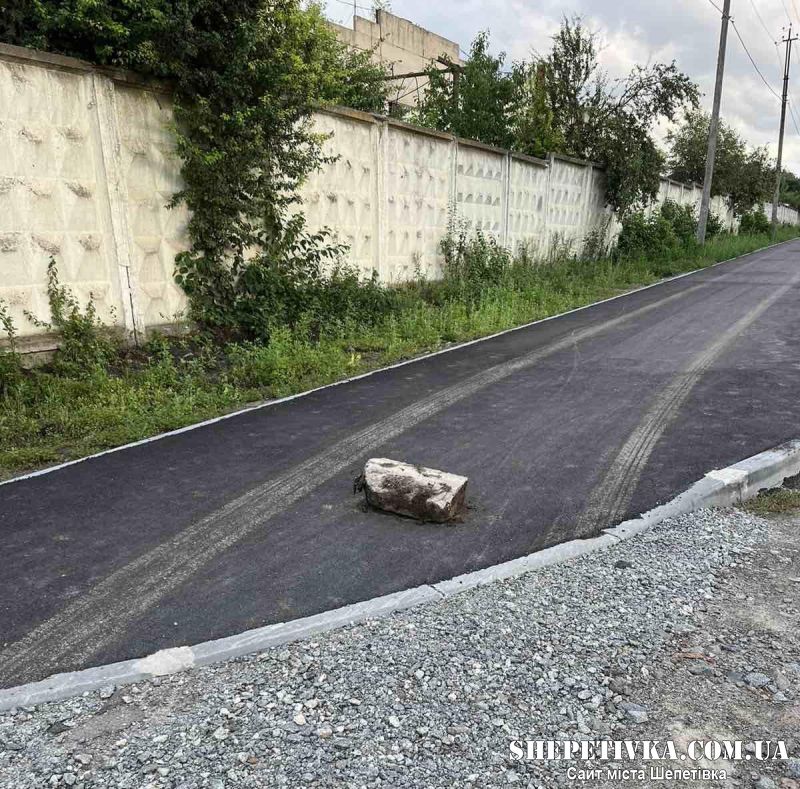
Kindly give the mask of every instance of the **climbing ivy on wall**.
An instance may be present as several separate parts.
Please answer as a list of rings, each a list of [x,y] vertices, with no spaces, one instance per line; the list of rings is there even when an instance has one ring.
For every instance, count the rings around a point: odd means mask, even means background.
[[[338,41],[315,4],[304,8],[298,0],[7,0],[0,12],[0,40],[83,58],[102,65],[128,67],[174,84],[177,145],[185,186],[172,202],[186,204],[192,212],[189,227],[191,248],[178,259],[177,278],[190,296],[191,317],[212,331],[233,338],[266,338],[271,317],[253,302],[273,301],[292,286],[287,277],[320,282],[325,261],[339,259],[343,250],[324,233],[308,234],[302,216],[292,209],[300,183],[324,162],[321,136],[313,132],[310,115],[318,105],[345,103],[363,110],[383,111],[387,98],[382,70],[370,62],[369,53],[351,53]]]

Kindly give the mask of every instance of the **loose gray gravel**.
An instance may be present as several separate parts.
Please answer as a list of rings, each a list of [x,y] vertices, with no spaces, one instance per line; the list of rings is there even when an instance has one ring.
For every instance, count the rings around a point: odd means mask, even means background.
[[[181,787],[480,787],[513,784],[547,787],[569,785],[563,766],[513,761],[508,754],[511,739],[641,739],[663,712],[657,709],[659,688],[674,670],[670,656],[687,645],[730,575],[753,564],[768,536],[769,522],[739,511],[704,511],[663,524],[651,532],[589,556],[378,621],[360,624],[265,654],[66,701],[0,715],[0,787]],[[741,677],[707,676],[708,660],[687,661],[687,682],[722,682],[737,692],[768,694],[775,689],[789,705],[800,696],[800,656],[781,652],[780,660],[798,669],[796,677],[775,688],[775,672],[758,660],[743,660]],[[742,773],[740,785],[752,786],[757,776]]]

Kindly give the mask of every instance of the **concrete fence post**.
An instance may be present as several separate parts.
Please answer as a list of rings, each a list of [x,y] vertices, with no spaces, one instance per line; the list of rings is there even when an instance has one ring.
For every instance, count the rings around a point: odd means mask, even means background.
[[[503,247],[509,248],[510,226],[510,213],[511,179],[512,157],[511,151],[507,151],[503,160],[502,175],[502,216],[501,235]]]
[[[133,270],[132,235],[127,210],[128,195],[123,173],[118,117],[114,82],[110,79],[95,73],[92,77],[94,102],[97,115],[111,227],[111,245],[118,272],[123,324],[128,335],[137,343],[144,336],[145,326],[138,304],[135,274]]]
[[[449,164],[449,193],[448,200],[450,213],[455,214],[457,207],[458,181],[458,158],[459,152],[458,139],[454,136],[449,148],[449,155],[450,159]]]
[[[543,209],[544,213],[543,234],[542,242],[540,248],[540,254],[544,256],[548,256],[550,251],[552,241],[551,236],[551,198],[553,187],[553,182],[556,159],[551,152],[547,156],[547,174],[546,181],[544,205]]]
[[[459,151],[458,138],[453,136],[449,146],[448,154],[449,158],[448,210],[448,231],[450,228],[450,223],[457,218],[458,212],[458,165]],[[443,262],[443,258],[440,247],[437,259]],[[438,272],[439,277],[443,274],[444,267],[443,264]]]
[[[580,252],[585,243],[586,237],[594,228],[592,219],[593,215],[592,208],[592,204],[595,178],[593,165],[589,164],[586,167],[587,171],[586,176],[586,187],[583,210],[583,217],[581,223],[583,232],[578,234],[576,241],[578,245],[578,252]]]
[[[376,265],[379,277],[383,281],[389,281],[390,276],[388,254],[388,237],[387,196],[386,191],[388,159],[387,153],[389,129],[388,120],[375,121],[372,131],[374,164],[376,177],[375,211],[373,219],[376,242]]]

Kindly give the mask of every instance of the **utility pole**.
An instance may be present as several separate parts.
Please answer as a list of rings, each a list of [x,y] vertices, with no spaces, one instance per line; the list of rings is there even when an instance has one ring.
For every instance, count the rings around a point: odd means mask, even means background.
[[[772,208],[772,240],[775,241],[777,236],[778,216],[778,210],[782,178],[782,162],[786,114],[788,99],[788,89],[792,44],[798,37],[792,35],[792,26],[790,22],[788,36],[782,40],[786,45],[785,53],[783,87],[778,150],[776,168],[776,183]]]
[[[717,66],[715,87],[712,112],[710,121],[706,165],[697,234],[698,243],[704,244],[705,240],[709,211],[713,176],[718,138],[719,120],[724,73],[731,0],[724,0]]]

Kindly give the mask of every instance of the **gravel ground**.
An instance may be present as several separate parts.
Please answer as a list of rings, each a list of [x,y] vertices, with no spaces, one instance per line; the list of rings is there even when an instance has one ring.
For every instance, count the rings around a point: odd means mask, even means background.
[[[0,715],[0,787],[213,787],[479,787],[507,785],[554,787],[582,784],[567,775],[565,763],[517,762],[509,756],[512,739],[635,739],[723,735],[737,739],[784,739],[792,756],[800,756],[800,651],[797,632],[800,531],[795,520],[769,521],[737,511],[704,511],[664,524],[653,531],[596,554],[386,619],[354,626],[279,651],[62,702]],[[771,764],[753,773],[750,765],[728,765],[734,774],[724,785],[800,788],[800,761]],[[607,785],[598,779],[581,785]]]

